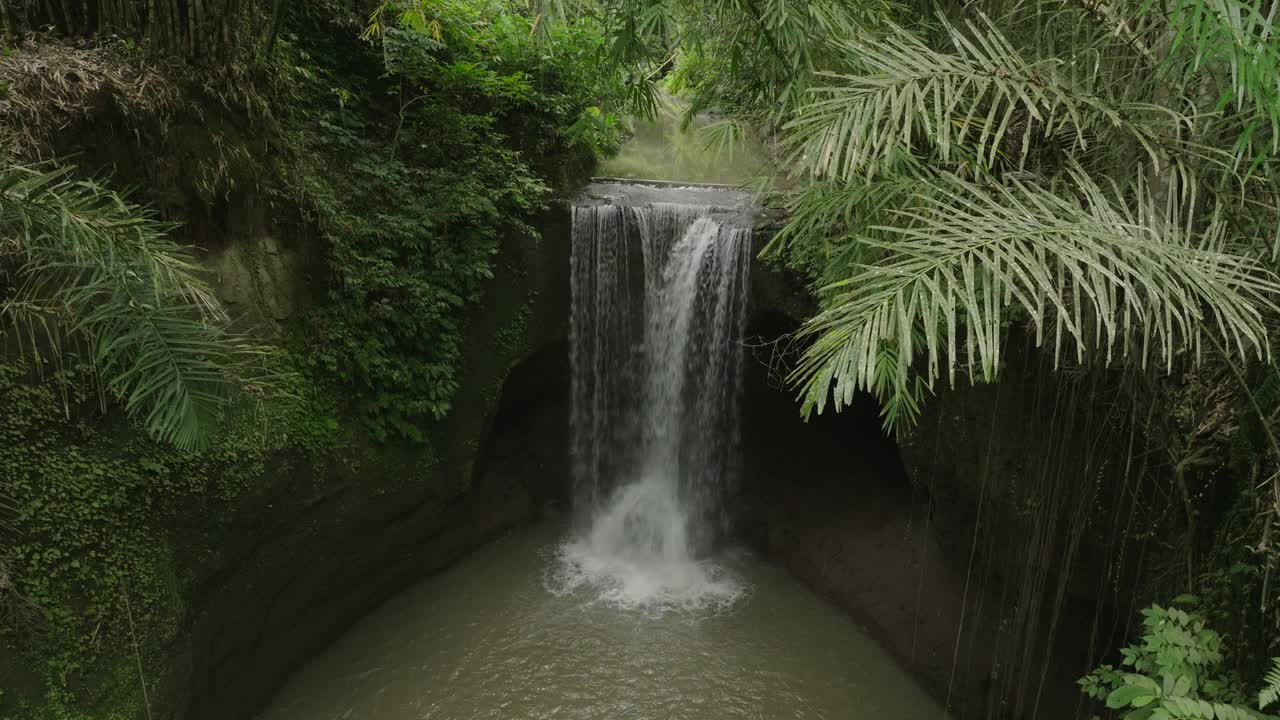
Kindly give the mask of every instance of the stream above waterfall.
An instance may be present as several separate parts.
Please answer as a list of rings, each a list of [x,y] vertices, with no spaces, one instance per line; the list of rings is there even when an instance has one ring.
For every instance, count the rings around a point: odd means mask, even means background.
[[[785,572],[744,551],[729,550],[718,555],[719,565],[741,585],[743,596],[728,609],[670,612],[655,616],[616,608],[587,586],[565,593],[554,575],[561,566],[556,556],[566,528],[563,523],[548,521],[518,529],[465,559],[458,565],[402,593],[364,619],[293,677],[259,720],[735,720],[739,719],[942,720],[943,712],[890,657],[839,610],[792,580]]]

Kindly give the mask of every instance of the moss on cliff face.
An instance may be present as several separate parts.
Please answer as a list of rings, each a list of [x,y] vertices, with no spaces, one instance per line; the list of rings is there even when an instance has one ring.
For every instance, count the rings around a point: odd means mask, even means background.
[[[209,451],[186,453],[144,437],[119,416],[84,412],[88,382],[80,366],[43,379],[20,364],[0,364],[0,402],[7,410],[0,418],[0,456],[11,541],[5,550],[13,590],[5,595],[10,646],[20,656],[9,664],[27,676],[15,678],[27,692],[7,694],[0,717],[24,718],[97,716],[130,716],[131,708],[142,709],[142,678],[149,682],[162,673],[164,650],[178,639],[200,578],[216,563],[226,518],[261,483],[269,459],[287,447],[322,453],[337,445],[333,400],[298,387],[293,402],[270,405],[271,415],[241,413]]]
[[[11,611],[28,617],[8,639],[15,655],[0,664],[7,674],[0,718],[31,719],[112,718],[158,717],[222,719],[244,717],[297,665],[353,620],[420,575],[440,567],[529,512],[528,492],[519,485],[473,486],[476,457],[492,422],[504,379],[513,365],[563,334],[567,310],[568,212],[547,211],[540,239],[511,235],[503,244],[484,302],[466,319],[464,376],[453,413],[425,428],[423,442],[371,443],[342,428],[336,388],[299,382],[289,402],[269,404],[270,415],[243,413],[209,452],[183,453],[145,439],[119,418],[80,412],[82,378],[37,378],[15,364],[0,365],[0,400],[8,410],[0,419],[0,462],[15,515],[10,567],[19,594],[10,598]],[[62,390],[67,391],[74,421],[68,421]]]
[[[567,310],[568,214],[549,200],[551,184],[571,185],[589,169],[594,151],[563,134],[601,79],[584,65],[591,36],[568,30],[535,48],[523,15],[495,24],[478,2],[481,23],[458,24],[448,45],[425,42],[407,29],[391,29],[375,44],[361,42],[349,8],[298,6],[285,20],[270,63],[194,68],[159,61],[113,39],[96,46],[37,37],[0,57],[0,77],[22,76],[8,97],[36,113],[0,119],[0,150],[8,159],[76,153],[83,170],[138,189],[133,197],[181,225],[174,234],[202,249],[212,285],[242,324],[281,348],[275,368],[290,387],[262,408],[243,408],[209,451],[187,454],[147,440],[93,388],[83,367],[55,377],[18,364],[0,334],[0,485],[8,506],[0,590],[5,636],[0,655],[0,719],[17,720],[175,718],[243,720],[294,666],[398,588],[445,564],[528,513],[528,493],[515,480],[476,481],[475,469],[509,369],[542,345],[562,337]],[[91,92],[62,103],[52,94],[62,68],[75,68]]]

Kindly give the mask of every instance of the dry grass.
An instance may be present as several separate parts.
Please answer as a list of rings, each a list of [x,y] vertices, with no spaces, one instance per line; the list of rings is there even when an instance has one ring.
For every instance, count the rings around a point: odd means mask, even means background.
[[[147,186],[147,198],[162,205],[182,202],[184,189],[207,202],[255,179],[260,169],[250,142],[274,136],[271,76],[261,72],[250,52],[239,52],[217,65],[194,65],[181,59],[128,49],[119,44],[65,41],[45,35],[32,35],[14,51],[0,55],[0,162],[23,164],[66,159],[67,154],[96,147],[96,143],[133,139],[135,147],[116,149],[111,161],[128,168],[127,180]],[[176,136],[181,148],[169,145]],[[258,156],[266,156],[259,141]]]
[[[135,127],[143,121],[165,125],[181,104],[180,89],[159,66],[146,64],[121,49],[101,46],[81,45],[41,38],[38,43],[30,40],[0,58],[0,156],[23,161],[48,159],[55,138],[78,123],[113,115],[121,116],[129,127]]]

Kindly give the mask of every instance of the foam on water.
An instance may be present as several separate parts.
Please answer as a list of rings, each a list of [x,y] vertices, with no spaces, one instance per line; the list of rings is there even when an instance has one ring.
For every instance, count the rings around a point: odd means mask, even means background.
[[[728,609],[747,593],[747,587],[714,559],[692,557],[685,528],[687,520],[669,482],[654,477],[620,487],[598,516],[586,536],[572,536],[558,547],[548,588],[559,595],[587,593],[588,601],[656,616],[673,611],[718,611]]]

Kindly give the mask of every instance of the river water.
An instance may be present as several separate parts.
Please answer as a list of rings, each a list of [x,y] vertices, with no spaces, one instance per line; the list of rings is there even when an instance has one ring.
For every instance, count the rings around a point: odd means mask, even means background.
[[[722,720],[791,718],[845,720],[942,720],[943,712],[886,653],[836,608],[793,581],[783,571],[741,551],[719,555],[713,575],[741,589],[732,603],[715,607],[648,613],[618,606],[589,585],[577,585],[563,575],[564,525],[548,522],[520,528],[466,558],[458,565],[397,596],[355,626],[290,680],[259,720]]]

